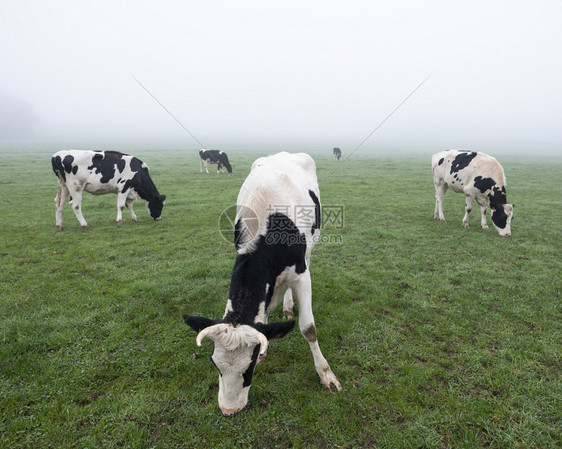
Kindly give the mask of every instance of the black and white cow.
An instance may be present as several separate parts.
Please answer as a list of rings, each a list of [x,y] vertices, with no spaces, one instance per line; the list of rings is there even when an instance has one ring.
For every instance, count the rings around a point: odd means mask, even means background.
[[[156,220],[160,220],[162,210],[166,197],[160,194],[150,177],[148,166],[136,157],[112,151],[92,151],[69,150],[56,152],[51,159],[53,169],[58,181],[58,190],[55,198],[56,216],[56,225],[62,230],[62,215],[64,206],[69,196],[71,197],[70,204],[81,226],[87,228],[87,223],[82,214],[81,205],[83,191],[96,195],[111,193],[117,193],[117,223],[120,227],[122,223],[122,212],[125,206],[129,209],[133,221],[139,221],[132,208],[133,200],[142,199],[146,201],[150,215]]]
[[[444,196],[448,188],[458,193],[464,193],[466,197],[465,214],[462,223],[464,227],[468,227],[468,216],[472,209],[474,200],[480,205],[481,213],[481,228],[488,229],[486,221],[486,207],[490,206],[493,225],[501,236],[511,236],[511,230],[510,226],[513,215],[513,204],[507,204],[506,195],[506,182],[503,168],[496,159],[486,154],[468,151],[448,150],[432,155],[432,166],[436,195],[436,202],[434,214],[434,218],[445,222],[442,206]]]
[[[333,150],[333,156],[336,161],[339,161],[341,158],[341,149],[338,147],[334,147]]]
[[[219,174],[221,169],[225,167],[228,173],[232,173],[232,167],[229,162],[228,156],[225,152],[217,150],[203,149],[199,149],[200,161],[200,172],[202,172],[204,167],[207,174],[209,174],[208,167],[208,163],[217,164],[217,174]]]
[[[226,310],[221,320],[184,315],[185,322],[198,333],[196,340],[198,346],[206,336],[215,342],[212,360],[220,372],[218,402],[222,413],[228,417],[245,408],[256,363],[264,357],[270,339],[283,337],[294,327],[294,320],[268,324],[268,316],[283,299],[283,312],[286,317],[293,318],[293,292],[299,305],[299,327],[311,349],[316,369],[322,385],[331,391],[341,390],[341,386],[319,348],[312,308],[311,281],[309,269],[312,248],[319,235],[321,214],[318,185],[314,160],[309,155],[282,153],[257,159],[252,166],[250,174],[243,184],[238,197],[235,225],[235,241],[237,255],[232,274]]]

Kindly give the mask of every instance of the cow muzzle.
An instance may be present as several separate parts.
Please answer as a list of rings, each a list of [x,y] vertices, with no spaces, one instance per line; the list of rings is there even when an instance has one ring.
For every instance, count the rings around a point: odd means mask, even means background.
[[[160,221],[161,220],[161,216],[153,219],[156,221]]]
[[[223,415],[227,417],[231,417],[242,410],[242,408],[235,409],[231,409],[223,408],[221,406],[221,411]]]

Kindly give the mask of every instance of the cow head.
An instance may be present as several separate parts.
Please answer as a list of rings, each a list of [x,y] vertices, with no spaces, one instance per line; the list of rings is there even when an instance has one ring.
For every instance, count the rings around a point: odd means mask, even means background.
[[[500,235],[506,237],[511,236],[511,229],[510,227],[513,216],[513,211],[514,205],[510,204],[491,204],[491,214],[492,222],[494,226]]]
[[[160,220],[163,207],[165,203],[166,197],[165,195],[157,195],[147,203],[148,209],[151,217],[155,220]]]
[[[268,347],[268,341],[272,338],[279,338],[287,334],[294,327],[295,321],[289,321],[280,323],[248,325],[237,325],[207,318],[183,315],[184,321],[198,333],[196,340],[197,345],[201,346],[202,340],[207,337],[214,342],[214,348],[211,359],[219,371],[219,385],[218,402],[223,415],[231,416],[243,409],[246,405],[255,367],[259,357],[264,355]]]

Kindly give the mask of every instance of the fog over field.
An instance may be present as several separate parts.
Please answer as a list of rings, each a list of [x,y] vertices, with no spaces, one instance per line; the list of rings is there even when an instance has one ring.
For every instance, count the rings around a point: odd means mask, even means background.
[[[451,2],[447,0],[378,2],[308,2],[208,1],[204,2],[158,1],[23,1],[2,3],[0,18],[0,150],[33,149],[93,148],[132,151],[136,148],[196,150],[202,146],[230,151],[280,149],[330,152],[337,145],[348,155],[402,103],[394,113],[358,150],[358,154],[403,150],[438,151],[447,148],[469,148],[493,153],[562,153],[562,57],[562,9],[556,0]]]

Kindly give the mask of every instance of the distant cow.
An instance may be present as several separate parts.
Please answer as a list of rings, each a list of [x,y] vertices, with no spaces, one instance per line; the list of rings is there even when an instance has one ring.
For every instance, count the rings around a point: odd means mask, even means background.
[[[334,147],[333,150],[333,156],[336,161],[339,161],[341,158],[341,149],[338,147]]]
[[[200,171],[201,173],[204,167],[207,174],[209,174],[208,167],[208,163],[217,164],[217,174],[219,174],[221,169],[225,167],[228,173],[232,173],[232,168],[229,162],[228,157],[226,153],[222,151],[205,149],[199,149],[200,161]]]
[[[252,166],[251,171],[241,188],[237,202],[237,215],[235,221],[235,241],[237,255],[232,274],[228,300],[223,318],[216,320],[184,314],[185,323],[198,333],[196,342],[199,346],[206,336],[214,341],[213,362],[220,372],[218,402],[222,413],[227,416],[233,415],[245,407],[256,364],[265,355],[270,339],[283,337],[294,327],[294,321],[268,323],[268,316],[283,299],[283,313],[290,319],[293,314],[293,292],[297,298],[301,333],[310,345],[316,369],[322,385],[332,391],[340,390],[341,386],[320,350],[312,309],[312,294],[309,268],[312,248],[319,235],[321,214],[318,185],[314,161],[308,154],[292,154],[283,152],[272,156],[257,159]]]
[[[433,217],[445,222],[442,206],[444,195],[449,187],[457,193],[464,193],[466,197],[465,214],[462,223],[464,227],[468,227],[468,216],[471,211],[474,199],[480,205],[481,213],[481,225],[483,229],[489,229],[486,220],[486,209],[489,204],[491,211],[491,216],[493,225],[501,236],[511,236],[510,226],[513,215],[513,204],[507,204],[506,195],[506,183],[503,169],[496,159],[486,154],[467,151],[449,150],[432,155],[432,166],[436,195],[436,205]]]
[[[150,215],[155,221],[160,219],[166,195],[160,195],[150,177],[148,166],[135,157],[113,151],[91,151],[69,150],[56,152],[51,158],[52,167],[58,181],[58,191],[55,199],[56,215],[56,225],[62,230],[62,213],[65,204],[70,194],[71,199],[70,203],[75,214],[82,227],[89,227],[81,212],[81,204],[83,191],[96,195],[111,193],[117,193],[117,223],[120,227],[122,223],[122,212],[125,206],[129,209],[133,221],[139,221],[132,208],[133,200],[142,199],[146,201]]]

